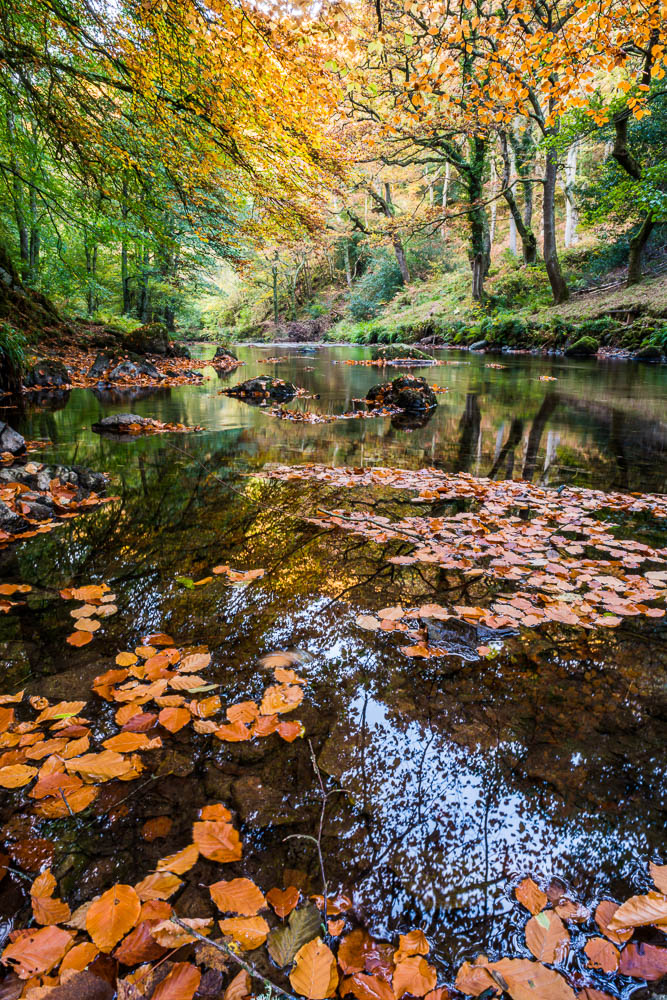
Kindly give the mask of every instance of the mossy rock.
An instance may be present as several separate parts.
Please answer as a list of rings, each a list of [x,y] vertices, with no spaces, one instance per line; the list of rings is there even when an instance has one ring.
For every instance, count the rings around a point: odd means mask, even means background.
[[[389,382],[378,384],[369,390],[366,398],[367,402],[373,406],[395,406],[410,412],[427,410],[437,405],[437,397],[426,379],[410,375],[403,375]]]
[[[372,353],[376,360],[382,360],[391,361],[399,359],[424,360],[432,360],[432,358],[425,352],[411,345],[403,343],[392,343],[394,344],[384,345]]]
[[[221,390],[224,394],[243,399],[247,402],[263,402],[267,399],[282,401],[292,399],[298,390],[292,383],[269,376],[259,376],[247,380],[237,385]]]
[[[660,348],[654,345],[644,345],[632,355],[632,359],[641,362],[654,364],[663,362],[664,358]]]
[[[598,342],[595,338],[588,336],[582,336],[566,348],[564,353],[566,357],[575,358],[586,358],[595,356],[599,348]]]
[[[169,335],[165,326],[157,321],[137,328],[124,338],[123,346],[128,350],[140,354],[156,354],[165,356],[169,353],[170,347]]]
[[[30,388],[34,387],[47,386],[61,387],[70,384],[70,377],[67,368],[61,361],[49,359],[42,359],[35,364],[25,373],[23,381],[25,386]]]

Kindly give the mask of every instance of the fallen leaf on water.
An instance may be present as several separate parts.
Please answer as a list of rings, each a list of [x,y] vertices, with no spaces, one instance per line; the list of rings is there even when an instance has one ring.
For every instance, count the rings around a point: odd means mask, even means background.
[[[22,787],[29,783],[37,774],[37,768],[22,764],[15,764],[0,768],[0,786],[6,788],[17,788]]]
[[[245,969],[241,969],[228,985],[223,996],[223,1000],[245,1000],[250,994],[252,990],[251,980],[249,975]]]
[[[151,932],[152,921],[143,920],[125,936],[113,953],[114,959],[125,965],[135,965],[142,962],[151,962],[157,960],[164,954],[165,948],[154,939]]]
[[[667,948],[648,944],[630,942],[620,953],[619,971],[621,974],[653,981],[661,979],[667,972]]]
[[[356,928],[342,939],[339,946],[337,957],[340,967],[345,974],[352,975],[365,969],[367,955],[372,949],[372,940],[367,932],[361,928]]]
[[[290,982],[295,991],[309,1000],[323,1000],[334,995],[339,979],[335,959],[330,949],[320,938],[316,938],[303,945],[296,954],[294,960],[295,964],[289,976]]]
[[[149,875],[135,885],[136,892],[140,900],[145,901],[147,900],[166,899],[179,889],[183,883],[176,875],[168,871],[159,871]]]
[[[266,715],[280,714],[290,712],[302,702],[304,695],[302,688],[298,685],[286,685],[281,684],[272,686],[265,691],[260,708],[260,714]]]
[[[394,956],[394,961],[397,964],[407,957],[411,957],[417,955],[425,955],[429,953],[430,946],[424,934],[421,930],[417,929],[399,936],[399,947]]]
[[[531,914],[535,915],[543,909],[547,902],[547,895],[537,885],[532,878],[525,878],[515,887],[515,895],[518,901],[528,909]]]
[[[166,837],[170,832],[173,825],[173,820],[167,814],[149,819],[143,825],[141,829],[141,837],[148,842]]]
[[[204,806],[200,811],[199,815],[201,820],[218,821],[231,821],[232,815],[228,808],[221,803],[215,803]]]
[[[190,721],[191,717],[190,713],[187,709],[178,707],[170,708],[168,707],[161,710],[158,717],[159,723],[170,732],[175,733],[181,729]]]
[[[405,958],[396,966],[393,978],[393,986],[395,995],[398,1000],[406,993],[419,997],[423,996],[435,988],[437,976],[435,968],[428,963],[426,959],[419,955]]]
[[[99,952],[96,946],[90,942],[85,942],[76,945],[68,951],[59,966],[59,974],[62,975],[66,970],[83,971],[96,958]]]
[[[76,631],[66,638],[66,642],[70,645],[76,647],[81,647],[91,642],[94,636],[90,632],[80,631]]]
[[[276,731],[281,738],[287,742],[293,743],[296,739],[305,736],[305,729],[302,723],[297,721],[284,721],[278,724]]]
[[[389,983],[377,976],[368,975],[363,973],[356,973],[342,981],[340,992],[343,997],[351,993],[359,1000],[395,1000],[395,996]]]
[[[159,871],[169,871],[178,875],[182,874],[190,870],[198,860],[199,852],[195,844],[191,844],[180,851],[159,860],[156,867]]]
[[[109,952],[135,925],[139,918],[141,907],[140,899],[133,886],[118,884],[109,889],[93,902],[87,912],[85,926],[88,933],[100,951]]]
[[[266,899],[254,882],[246,878],[237,878],[229,881],[220,881],[208,886],[211,896],[216,905],[221,912],[230,912],[245,916],[255,916],[261,909],[266,908]]]
[[[609,928],[609,923],[619,907],[619,904],[611,900],[602,900],[598,905],[595,911],[594,917],[597,924],[603,934],[611,940],[617,943],[623,943],[627,941],[632,937],[633,931],[631,928],[626,930],[613,930]]]
[[[7,965],[23,980],[49,972],[61,959],[72,943],[73,934],[53,925],[29,932],[7,946],[4,950],[1,957],[2,962]]]
[[[292,962],[296,953],[303,945],[319,935],[321,922],[321,916],[316,906],[311,903],[306,903],[303,907],[293,910],[286,925],[273,928],[270,933],[267,945],[268,952],[277,965],[283,968]]]
[[[276,915],[282,919],[288,916],[299,902],[300,891],[292,885],[285,889],[269,889],[266,895],[266,901],[271,904]]]
[[[169,919],[165,919],[151,928],[151,935],[162,945],[169,948],[177,948],[197,940],[194,935],[190,933],[184,928]],[[204,935],[209,935],[212,925],[212,920],[200,918],[179,918],[192,930]]]
[[[201,855],[214,861],[225,862],[240,860],[242,853],[242,847],[238,833],[230,823],[211,821],[194,822],[193,829],[193,840]]]
[[[570,937],[568,932],[559,916],[552,911],[543,911],[530,918],[526,926],[526,944],[533,955],[540,961],[550,964],[556,964],[562,962],[566,957],[569,949]]]
[[[617,947],[610,941],[601,937],[595,937],[590,939],[585,943],[584,951],[588,959],[588,965],[592,968],[600,969],[604,972],[609,973],[616,971],[618,969],[620,953]]]
[[[651,862],[649,865],[650,874],[652,879],[658,890],[662,893],[667,894],[667,865],[658,865]]]
[[[608,923],[608,928],[611,932],[628,928],[652,924],[667,920],[667,896],[656,892],[652,891],[646,894],[634,896],[619,906]]]
[[[269,933],[269,925],[263,917],[259,916],[250,917],[235,917],[223,919],[217,923],[224,934],[233,938],[243,950],[254,950],[265,942]]]

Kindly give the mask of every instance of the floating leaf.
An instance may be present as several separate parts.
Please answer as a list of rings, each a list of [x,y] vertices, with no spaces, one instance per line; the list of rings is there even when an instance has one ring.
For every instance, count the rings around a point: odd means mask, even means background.
[[[135,925],[139,918],[141,907],[140,899],[133,886],[118,884],[109,889],[93,902],[87,912],[85,925],[88,933],[100,951],[109,952]]]
[[[343,938],[340,943],[337,956],[338,962],[343,972],[347,974],[353,974],[365,970],[367,954],[372,950],[372,941],[368,933],[363,928],[356,928]]]
[[[22,787],[29,783],[37,774],[37,768],[22,764],[15,764],[0,768],[0,787],[9,788],[17,788]]]
[[[151,932],[154,938],[162,945],[169,948],[177,948],[197,940],[194,935],[170,919],[166,919],[152,927]],[[212,920],[200,918],[179,918],[190,928],[200,934],[207,935],[211,931]]]
[[[303,689],[298,685],[286,685],[281,684],[272,686],[265,691],[260,708],[260,714],[265,715],[281,714],[291,711],[299,705],[303,699],[304,695]]]
[[[334,956],[326,944],[318,937],[303,945],[295,955],[294,966],[289,976],[290,982],[295,991],[309,1000],[323,1000],[334,995],[339,979]]]
[[[624,975],[645,979],[649,981],[654,981],[662,978],[667,972],[667,948],[644,943],[637,943],[631,942],[620,952],[619,972]]]
[[[300,897],[300,890],[291,886],[284,890],[276,888],[271,889],[266,895],[266,900],[274,910],[277,916],[282,919],[289,915],[297,905]]]
[[[649,867],[651,877],[658,890],[662,893],[667,895],[667,865],[658,865],[650,862]]]
[[[226,710],[226,715],[230,723],[240,722],[246,724],[253,722],[259,715],[259,709],[257,705],[254,701],[245,701],[229,706]]]
[[[162,709],[159,714],[158,718],[161,725],[172,733],[176,733],[181,729],[190,721],[191,717],[190,713],[187,709],[178,707],[174,708],[167,707]]]
[[[405,958],[417,955],[425,955],[429,953],[430,946],[422,930],[416,929],[404,935],[400,935],[399,940],[399,947],[394,956],[394,960],[397,965],[400,962]]]
[[[81,647],[88,644],[92,641],[93,637],[92,632],[80,631],[75,631],[66,638],[66,642],[73,647]]]
[[[436,970],[420,955],[415,956],[404,958],[396,967],[393,978],[393,986],[395,995],[398,1000],[406,993],[422,998],[427,993],[435,988],[437,977]]]
[[[34,931],[30,931],[7,946],[1,956],[2,962],[7,965],[23,980],[49,972],[62,958],[72,942],[73,934],[56,926],[48,926]]]
[[[152,921],[143,920],[128,934],[124,937],[122,941],[114,951],[113,956],[117,961],[125,965],[133,965],[143,962],[151,962],[157,960],[164,954],[165,948],[156,941],[151,933]]]
[[[551,911],[543,911],[530,919],[526,926],[526,944],[533,955],[540,961],[550,964],[556,964],[562,962],[565,958],[569,949],[570,937],[568,932],[558,915]]]
[[[144,901],[149,900],[162,899],[166,899],[179,889],[183,883],[176,875],[168,871],[161,871],[150,874],[135,886],[136,892],[140,900]]]
[[[179,875],[184,873],[190,870],[198,860],[199,852],[195,844],[190,844],[180,851],[159,860],[156,867],[160,871],[164,870]]]
[[[618,948],[610,941],[601,937],[590,938],[585,944],[584,951],[588,959],[588,965],[593,968],[599,969],[607,973],[615,972],[618,968],[620,954]]]
[[[251,917],[237,917],[227,918],[219,921],[219,926],[223,933],[233,938],[243,950],[254,950],[265,942],[269,933],[269,926],[264,918],[259,916]]]
[[[633,896],[619,907],[608,922],[608,930],[614,931],[656,923],[667,920],[667,896],[656,892],[652,891],[644,895]]]
[[[515,895],[518,901],[528,909],[531,914],[535,915],[541,911],[545,906],[547,902],[547,896],[537,885],[531,878],[524,878],[515,889]]]
[[[252,991],[251,978],[245,969],[241,969],[237,975],[233,978],[227,987],[223,996],[223,1000],[246,1000],[250,995]]]
[[[595,920],[602,933],[611,940],[617,943],[624,943],[632,937],[633,929],[621,930],[610,930],[609,923],[618,909],[619,904],[611,900],[602,900],[598,905],[595,911]]]
[[[221,862],[239,861],[243,853],[238,833],[230,823],[212,821],[194,822],[193,829],[193,840],[199,851],[203,856],[211,860]]]
[[[237,878],[229,881],[219,881],[209,886],[209,891],[214,902],[221,912],[229,912],[246,916],[254,916],[262,909],[266,907],[266,899],[254,882],[246,878]]]
[[[67,952],[59,967],[59,971],[60,977],[66,970],[83,971],[96,958],[99,952],[96,946],[90,942],[85,942],[76,945]]]
[[[360,972],[354,974],[348,978],[344,979],[339,992],[344,996],[351,993],[359,1000],[396,1000],[390,984],[377,976],[368,975]]]
[[[148,820],[143,825],[141,831],[141,835],[143,839],[149,842],[166,837],[171,831],[173,824],[172,818],[166,815],[162,815]]]

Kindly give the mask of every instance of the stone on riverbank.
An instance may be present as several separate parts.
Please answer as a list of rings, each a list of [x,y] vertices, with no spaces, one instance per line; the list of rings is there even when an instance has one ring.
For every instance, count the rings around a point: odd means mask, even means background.
[[[368,403],[374,406],[395,406],[408,411],[422,411],[437,406],[437,398],[433,390],[425,379],[410,375],[405,375],[397,378],[392,381],[379,384],[371,388],[368,393],[366,399]]]
[[[653,345],[648,345],[643,347],[642,347],[631,356],[633,360],[648,363],[658,364],[663,362],[665,360],[662,353],[658,347]]]
[[[592,337],[587,336],[583,336],[567,347],[564,353],[566,357],[575,358],[586,358],[595,356],[599,348],[598,342]]]
[[[25,440],[22,435],[9,426],[6,422],[0,420],[0,452],[8,452],[14,455],[22,454],[26,449],[26,445]]]
[[[259,376],[247,380],[237,385],[221,390],[224,394],[234,397],[243,398],[249,402],[265,399],[271,399],[279,401],[289,400],[296,395],[297,389],[292,383],[269,376]]]
[[[54,387],[62,387],[70,384],[70,376],[67,368],[61,361],[50,359],[40,359],[24,374],[23,385],[28,388],[53,386]]]
[[[382,360],[391,361],[399,359],[424,360],[432,360],[430,355],[412,345],[401,343],[393,343],[395,344],[383,345],[373,351],[373,358],[377,360]]]

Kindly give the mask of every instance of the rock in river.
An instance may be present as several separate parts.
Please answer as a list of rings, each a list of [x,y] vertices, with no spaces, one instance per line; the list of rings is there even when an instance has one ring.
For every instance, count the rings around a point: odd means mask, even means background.
[[[28,388],[46,386],[53,386],[58,387],[65,386],[70,384],[70,378],[68,370],[64,364],[58,360],[46,359],[40,359],[33,367],[28,370],[24,376],[23,381],[24,386]]]
[[[22,454],[26,448],[25,439],[4,421],[0,421],[0,452],[8,452],[14,455]]]
[[[244,398],[247,403],[267,399],[282,401],[292,399],[297,391],[296,387],[290,382],[267,375],[262,375],[225,389],[221,391],[229,396]]]
[[[405,410],[412,411],[426,410],[437,405],[437,397],[428,383],[424,378],[408,375],[403,375],[389,382],[379,384],[371,388],[368,393],[366,399],[368,403],[374,406],[395,406]]]

